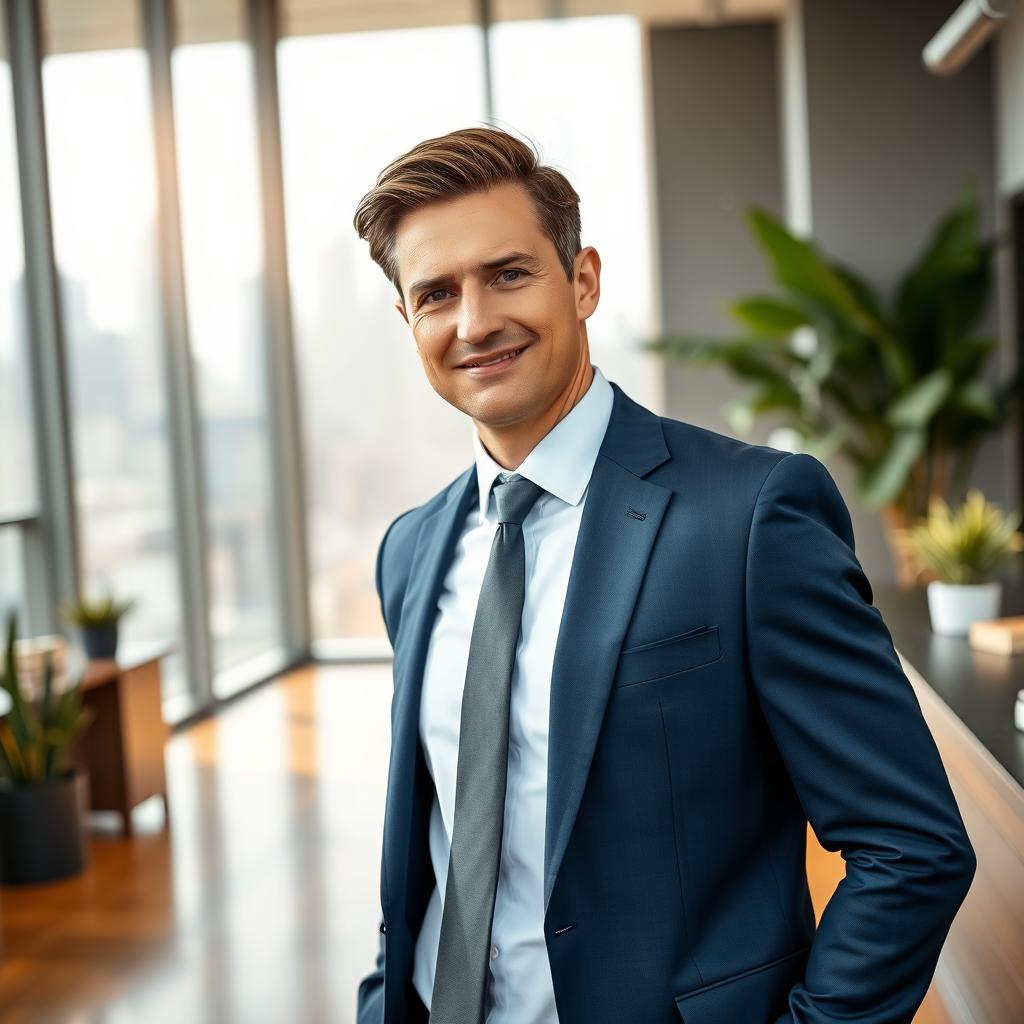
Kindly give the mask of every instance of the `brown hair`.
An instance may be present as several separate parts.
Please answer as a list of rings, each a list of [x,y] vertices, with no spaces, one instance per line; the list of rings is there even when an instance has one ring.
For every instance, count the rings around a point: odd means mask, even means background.
[[[391,162],[379,173],[375,187],[361,198],[352,222],[360,238],[369,241],[370,255],[394,285],[403,300],[394,246],[397,224],[404,214],[433,202],[486,191],[503,183],[519,183],[531,198],[541,230],[553,243],[566,276],[572,282],[575,255],[581,250],[579,196],[564,175],[552,167],[540,165],[538,152],[511,134],[492,127],[469,127],[423,141]]]

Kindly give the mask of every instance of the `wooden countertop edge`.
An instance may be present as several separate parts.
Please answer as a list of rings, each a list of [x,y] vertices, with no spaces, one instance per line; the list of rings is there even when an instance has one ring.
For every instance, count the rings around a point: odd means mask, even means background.
[[[1002,837],[1013,849],[1018,858],[1024,861],[1024,790],[1013,777],[996,759],[914,667],[897,649],[897,654],[922,708],[922,712],[941,752],[943,763],[949,775],[954,776],[968,791]]]

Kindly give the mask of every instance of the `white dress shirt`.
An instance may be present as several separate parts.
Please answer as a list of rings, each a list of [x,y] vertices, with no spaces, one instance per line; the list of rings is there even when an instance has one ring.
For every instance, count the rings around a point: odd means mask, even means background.
[[[498,522],[491,484],[517,473],[545,489],[523,521],[526,579],[521,631],[511,683],[507,781],[502,846],[492,928],[486,1024],[558,1024],[543,925],[543,888],[550,691],[553,660],[575,546],[590,478],[611,414],[614,391],[596,365],[590,387],[573,408],[538,443],[515,471],[506,471],[491,457],[472,428],[480,502],[469,511],[442,589],[424,670],[419,733],[435,788],[429,831],[429,844],[436,883],[416,942],[413,983],[426,1007],[430,1007],[454,819],[461,708],[473,620]]]

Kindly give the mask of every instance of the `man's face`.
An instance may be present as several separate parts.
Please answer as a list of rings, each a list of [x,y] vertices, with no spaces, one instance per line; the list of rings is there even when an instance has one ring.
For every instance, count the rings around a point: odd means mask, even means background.
[[[477,421],[496,428],[535,420],[557,403],[590,360],[584,321],[598,304],[600,260],[592,246],[577,253],[573,283],[566,278],[553,243],[541,232],[529,195],[514,183],[479,193],[435,203],[403,215],[398,224],[395,241],[403,302],[394,304],[410,327],[431,387],[445,400]],[[504,350],[524,348],[515,358],[490,368],[464,368],[466,361],[485,362]]]

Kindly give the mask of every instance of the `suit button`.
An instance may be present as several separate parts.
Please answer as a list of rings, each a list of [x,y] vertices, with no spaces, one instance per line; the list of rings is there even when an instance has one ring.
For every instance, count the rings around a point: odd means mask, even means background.
[[[380,927],[380,931],[382,934],[386,934],[387,929],[385,924],[381,923]]]
[[[490,951],[490,956],[492,960],[497,959],[500,954],[500,951],[497,945],[492,944]]]

